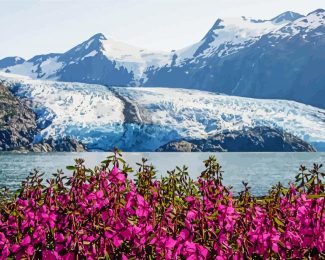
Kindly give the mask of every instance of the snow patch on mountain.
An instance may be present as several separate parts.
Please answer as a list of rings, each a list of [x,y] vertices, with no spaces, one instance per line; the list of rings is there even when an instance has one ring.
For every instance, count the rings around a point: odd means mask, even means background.
[[[171,58],[171,54],[167,52],[152,51],[136,47],[130,45],[116,40],[111,37],[107,37],[100,33],[93,36],[89,39],[66,52],[62,54],[58,54],[38,55],[25,62],[21,62],[17,65],[11,61],[12,66],[6,66],[0,67],[0,70],[15,74],[25,75],[35,79],[40,79],[61,80],[61,75],[65,68],[70,65],[77,65],[84,60],[93,58],[97,55],[101,60],[105,59],[113,64],[117,70],[124,69],[133,74],[133,84],[139,84],[140,80],[144,74],[145,70],[149,67],[158,67],[168,64]]]
[[[80,60],[82,60],[88,57],[92,57],[98,54],[99,53],[95,50],[92,51],[86,55]]]
[[[52,79],[53,80],[57,78],[56,75],[56,74],[64,65],[64,63],[58,61],[58,57],[53,57],[55,58],[50,58],[41,63],[39,66],[41,70],[41,74],[42,72],[44,76],[40,76],[43,77],[44,77],[48,79]]]
[[[170,57],[170,53],[159,52],[155,52],[148,50],[132,46],[128,44],[117,41],[111,38],[102,41],[103,49],[104,54],[107,58],[116,62],[116,67],[122,67],[126,68],[129,72],[133,72],[136,81],[140,80],[146,68],[152,66],[157,67],[165,65],[169,63]]]
[[[198,57],[208,57],[217,53],[219,57],[227,55],[250,45],[257,41],[262,36],[278,29],[291,22],[291,21],[285,19],[278,22],[271,20],[262,20],[258,21],[244,17],[238,18],[218,19],[213,26],[200,42],[180,50],[177,52],[179,65],[185,59],[190,59]]]
[[[55,80],[57,79],[56,73],[63,67],[64,63],[58,61],[58,57],[49,57],[43,60],[34,61],[30,60],[26,62],[6,68],[5,72],[10,72],[10,73],[28,76],[32,78],[33,79],[43,78]]]
[[[277,16],[270,20],[271,21],[274,23],[287,23],[289,21],[294,21],[304,16],[300,14],[295,12],[289,11],[287,11]]]
[[[285,26],[281,28],[280,28],[274,32],[274,37],[279,38],[285,38],[289,37],[291,38],[299,34],[306,34],[316,30],[316,29],[325,25],[325,10],[321,9],[319,9],[303,17],[302,17]],[[318,37],[319,36],[323,35],[323,33],[319,33]]]
[[[137,47],[118,41],[111,37],[107,37],[99,32],[86,41],[72,49],[65,54],[62,55],[61,60],[74,60],[74,63],[87,58],[99,55],[114,63],[116,69],[125,68],[129,73],[133,73],[135,83],[139,81],[148,67],[155,66],[155,67],[162,66],[168,63],[170,59],[170,53],[166,52],[157,52],[144,49]]]
[[[21,75],[27,76],[33,78],[37,78],[37,74],[34,71],[36,70],[37,66],[30,62],[24,62],[24,63],[8,67],[3,71],[5,71],[9,73]]]

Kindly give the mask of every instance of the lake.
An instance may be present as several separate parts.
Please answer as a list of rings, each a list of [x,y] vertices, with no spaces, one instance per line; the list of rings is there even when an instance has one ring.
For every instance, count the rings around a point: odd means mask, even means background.
[[[222,165],[224,172],[224,181],[225,185],[232,185],[235,192],[236,193],[242,189],[242,181],[248,182],[252,188],[253,195],[262,195],[266,193],[271,186],[279,182],[286,184],[293,179],[301,164],[310,168],[313,163],[325,163],[325,153],[123,153],[123,158],[136,170],[136,162],[141,162],[141,158],[145,157],[157,168],[158,172],[157,177],[166,174],[167,170],[171,170],[178,166],[188,165],[190,176],[194,178],[199,176],[204,167],[202,161],[208,158],[209,155],[216,155],[218,161]],[[24,178],[34,169],[44,172],[47,179],[58,169],[62,169],[66,173],[71,175],[70,171],[66,170],[66,165],[74,165],[74,158],[82,158],[86,160],[86,166],[91,168],[101,163],[109,153],[98,152],[70,153],[27,153],[25,154],[0,152],[0,187],[6,186],[12,190],[17,189]]]

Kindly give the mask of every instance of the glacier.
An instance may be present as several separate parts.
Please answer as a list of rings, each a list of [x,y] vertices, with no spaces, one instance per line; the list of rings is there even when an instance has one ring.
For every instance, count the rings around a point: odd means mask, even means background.
[[[115,87],[92,84],[36,80],[12,74],[0,73],[0,81],[11,90],[14,94],[27,102],[37,115],[40,132],[35,138],[35,142],[51,136],[57,138],[69,136],[77,139],[86,145],[89,150],[109,150],[116,146],[127,151],[154,151],[161,146],[171,141],[187,138],[198,139],[205,139],[216,135],[224,130],[241,130],[258,126],[265,126],[280,129],[292,134],[310,143],[325,143],[325,110],[296,102],[284,100],[257,99],[232,96],[197,90],[182,89],[131,87]],[[130,119],[128,115],[134,109],[136,116]]]

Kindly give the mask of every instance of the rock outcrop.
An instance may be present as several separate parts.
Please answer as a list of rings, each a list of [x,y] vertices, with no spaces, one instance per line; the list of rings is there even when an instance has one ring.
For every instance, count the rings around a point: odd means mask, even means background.
[[[40,143],[34,144],[30,147],[30,150],[34,152],[82,152],[86,151],[85,146],[81,143],[76,140],[77,139],[72,139],[68,137],[64,137],[64,138],[58,140],[51,138],[44,140]]]
[[[0,151],[7,150],[12,150],[17,149],[21,147],[26,147],[32,142],[37,130],[36,117],[33,111],[26,105],[18,99],[12,95],[12,93],[4,86],[0,84]]]
[[[34,143],[34,136],[38,133],[39,129],[37,127],[37,118],[34,112],[24,102],[13,95],[5,86],[0,83],[0,151],[21,151],[44,152],[80,152],[85,151],[85,146],[78,141],[69,137],[65,137],[58,139],[49,138],[38,143]]]
[[[157,151],[166,152],[226,152],[224,151],[233,152],[312,152],[316,150],[309,144],[293,135],[280,130],[266,127],[254,127],[256,128],[239,131],[226,131],[212,138],[196,140],[182,140],[170,142],[160,147]]]

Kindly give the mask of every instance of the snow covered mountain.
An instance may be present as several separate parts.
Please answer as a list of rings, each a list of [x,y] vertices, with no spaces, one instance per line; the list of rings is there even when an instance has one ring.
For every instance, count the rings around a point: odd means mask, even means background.
[[[146,75],[146,71],[174,64],[174,60],[177,56],[177,63],[182,63],[186,60],[195,57],[205,55],[212,55],[219,46],[230,43],[237,47],[236,48],[244,47],[248,41],[252,41],[265,34],[287,24],[301,15],[290,12],[287,12],[271,20],[254,20],[243,17],[239,18],[233,18],[224,20],[218,19],[214,25],[200,42],[181,50],[168,53],[160,52],[154,52],[129,45],[115,40],[99,33],[63,54],[56,54],[38,55],[25,62],[22,58],[14,57],[20,61],[15,63],[4,60],[0,61],[3,65],[0,68],[5,69],[7,72],[29,76],[33,78],[51,79],[65,81],[77,81],[93,83],[99,83],[111,85],[138,85],[147,81]],[[107,78],[102,74],[108,74]],[[221,53],[217,55],[225,55]]]
[[[281,16],[270,21],[258,21],[242,18],[242,22],[237,21],[230,34],[224,21],[219,21],[198,44],[191,46],[175,55],[173,64],[148,71],[145,86],[182,87],[205,90],[247,97],[266,98],[276,98],[293,100],[323,108],[325,108],[325,51],[325,10],[319,9],[304,17],[296,18],[300,15],[282,15],[293,17],[293,21],[282,21]],[[251,29],[243,29],[245,26]]]
[[[97,149],[106,150],[116,146],[127,151],[154,151],[163,145],[175,140],[190,139],[208,139],[221,134],[224,130],[233,131],[240,131],[257,127],[267,127],[287,132],[313,144],[325,144],[325,110],[291,101],[279,100],[264,100],[229,96],[196,90],[157,88],[123,87],[106,87],[101,85],[35,80],[10,74],[0,73],[0,81],[6,86],[17,96],[26,101],[37,115],[37,123],[41,132],[33,138],[35,143],[49,137],[60,138],[67,136],[75,138],[85,144],[88,149]]]
[[[185,63],[185,60],[190,59],[198,59],[216,55],[220,57],[226,56],[239,51],[241,49],[249,46],[260,39],[260,37],[274,31],[303,16],[292,12],[286,12],[270,20],[257,20],[245,17],[222,19],[218,19],[213,26],[207,33],[200,42],[178,51],[176,53],[179,64]]]
[[[97,34],[81,44],[62,54],[50,54],[36,56],[27,61],[20,59],[16,61],[10,60],[0,60],[0,70],[11,73],[29,76],[34,79],[46,79],[69,82],[79,82],[100,84],[104,85],[160,87],[178,87],[203,90],[247,97],[287,99],[297,101],[319,107],[325,108],[325,75],[324,71],[325,61],[325,15],[324,9],[318,9],[305,16],[292,12],[286,12],[268,20],[258,20],[245,17],[225,19],[218,19],[213,26],[199,42],[180,50],[168,52],[154,52],[119,42],[102,34]]]
[[[9,57],[5,58],[1,60],[0,61],[0,69],[4,69],[10,67],[20,64],[24,63],[26,61],[22,58],[18,57]]]
[[[58,54],[54,53],[45,55],[39,55],[34,57],[27,61],[16,64],[11,63],[0,60],[0,68],[3,71],[26,76],[36,79],[46,79],[73,82],[99,83],[111,85],[135,85],[140,84],[141,79],[145,70],[151,66],[158,67],[167,64],[170,58],[170,53],[160,53],[154,52],[132,46],[115,40],[111,38],[106,38],[103,34],[99,33],[68,51],[62,54]],[[7,64],[7,66],[1,66],[2,63]]]

